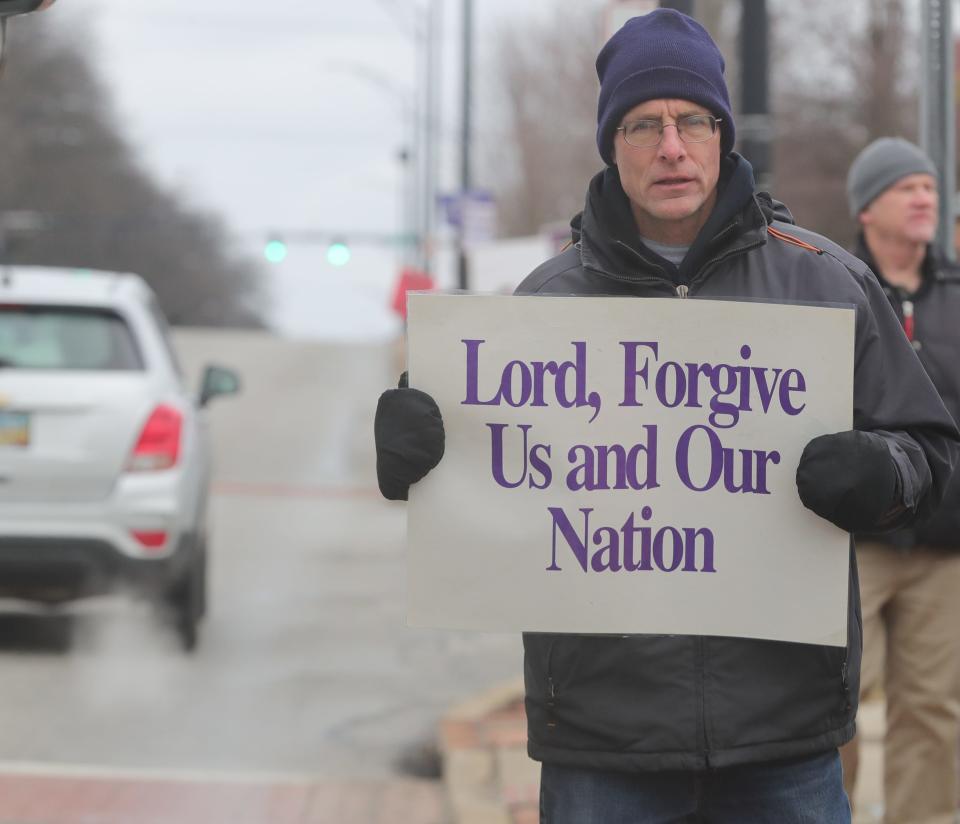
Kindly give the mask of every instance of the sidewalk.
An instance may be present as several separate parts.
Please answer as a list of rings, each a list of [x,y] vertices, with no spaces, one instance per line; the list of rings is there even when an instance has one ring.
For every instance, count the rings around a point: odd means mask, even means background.
[[[154,778],[147,775],[95,775],[67,769],[60,774],[32,774],[27,769],[0,773],[0,824],[401,824],[448,824],[440,782],[399,779],[386,781],[309,781],[289,780],[259,781],[255,778],[219,778],[212,776]]]

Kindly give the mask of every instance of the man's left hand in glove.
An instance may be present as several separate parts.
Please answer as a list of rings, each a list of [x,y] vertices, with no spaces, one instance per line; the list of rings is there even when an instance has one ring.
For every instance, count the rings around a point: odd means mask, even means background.
[[[902,511],[900,475],[896,464],[883,438],[875,433],[852,430],[815,437],[804,448],[796,473],[797,488],[804,506],[848,532],[882,531],[885,524]]]

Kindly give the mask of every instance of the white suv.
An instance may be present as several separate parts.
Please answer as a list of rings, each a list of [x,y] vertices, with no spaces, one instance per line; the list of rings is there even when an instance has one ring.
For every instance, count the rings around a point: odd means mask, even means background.
[[[206,510],[210,457],[203,408],[213,396],[237,392],[240,379],[230,370],[208,365],[197,397],[185,387],[155,295],[138,275],[31,267],[0,267],[0,596],[56,604],[129,586],[153,598],[174,620],[184,648],[194,649],[198,625],[206,609]]]

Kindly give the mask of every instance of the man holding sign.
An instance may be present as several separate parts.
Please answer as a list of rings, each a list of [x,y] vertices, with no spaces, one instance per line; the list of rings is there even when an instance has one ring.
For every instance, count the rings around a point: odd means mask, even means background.
[[[752,168],[733,149],[735,133],[720,53],[704,29],[684,14],[662,9],[631,20],[602,48],[597,60],[600,88],[597,143],[607,167],[590,184],[584,211],[573,220],[574,245],[523,280],[517,294],[700,298],[848,306],[855,311],[852,342],[836,359],[852,366],[852,427],[816,436],[790,456],[790,494],[824,521],[812,517],[793,499],[782,530],[813,524],[848,556],[846,532],[895,529],[931,512],[942,494],[958,451],[958,431],[905,339],[874,276],[864,264],[824,238],[791,225],[786,210],[753,189]],[[652,824],[693,819],[726,824],[850,821],[837,747],[852,738],[857,707],[861,640],[855,565],[851,553],[845,646],[772,640],[761,631],[707,635],[659,627],[632,634],[594,628],[588,617],[569,631],[524,634],[528,753],[541,762],[541,820],[547,824]],[[775,450],[732,450],[717,434],[768,413],[786,427],[810,417],[805,375],[831,357],[820,350],[807,366],[768,368],[745,339],[706,361],[664,329],[646,335],[658,318],[685,320],[691,335],[715,317],[747,336],[755,329],[738,327],[802,307],[750,307],[724,300],[636,302],[596,300],[562,302],[598,323],[597,313],[610,312],[615,338],[602,346],[623,360],[617,407],[669,408],[674,417],[708,413],[707,423],[691,420],[674,438],[677,490],[763,500],[773,473],[782,473],[788,459]],[[718,550],[698,520],[703,513],[687,508],[688,522],[653,530],[649,506],[640,505],[622,525],[587,526],[590,507],[551,507],[554,555],[539,560],[546,576],[570,567],[587,588],[591,576],[631,568],[634,577],[656,553],[656,535],[673,535],[673,557],[668,560],[663,539],[655,588],[689,569],[688,579],[707,582],[721,578]],[[522,314],[531,340],[566,335],[566,356],[512,361],[523,374],[497,388],[468,378],[482,375],[489,341],[465,331],[459,337],[467,385],[436,392],[447,415],[488,403],[529,408],[569,404],[598,428],[608,419],[610,390],[594,392],[586,375],[596,354],[574,329],[558,331],[545,322],[548,300],[489,299],[511,302],[510,318]],[[437,402],[421,390],[405,387],[383,393],[377,411],[378,478],[385,497],[401,500],[444,457],[444,427]],[[628,462],[605,484],[640,496],[666,478],[654,478],[657,428],[637,426],[635,447],[615,453]],[[548,443],[527,448],[530,490],[555,488]],[[751,475],[703,474],[688,458],[695,452],[751,462]],[[491,422],[489,461],[497,488],[512,484],[498,449],[498,423]],[[463,533],[503,516],[503,510],[474,511],[475,501],[462,500]],[[601,483],[585,466],[565,476],[563,494]],[[810,336],[803,324],[769,327],[759,339]],[[664,622],[681,627],[686,603],[668,600]],[[772,550],[791,537],[774,533],[758,538]],[[740,601],[761,603],[765,592],[743,593]],[[690,555],[678,551],[677,536],[689,536]],[[802,613],[820,594],[813,592],[793,610]],[[710,583],[688,585],[709,599]],[[464,479],[445,477],[445,485],[458,490]],[[620,433],[596,450],[623,443]],[[451,462],[459,448],[451,433]]]

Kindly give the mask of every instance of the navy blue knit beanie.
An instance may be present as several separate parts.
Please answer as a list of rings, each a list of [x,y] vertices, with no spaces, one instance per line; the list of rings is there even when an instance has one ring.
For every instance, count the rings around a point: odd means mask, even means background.
[[[609,165],[613,165],[613,140],[623,115],[642,102],[655,99],[681,99],[700,104],[721,120],[721,156],[728,154],[734,146],[735,131],[728,92],[723,74],[725,63],[719,50],[705,29],[693,19],[675,10],[661,8],[642,16],[631,18],[606,43],[597,57],[596,66],[601,88],[599,97],[597,143],[601,157]]]

